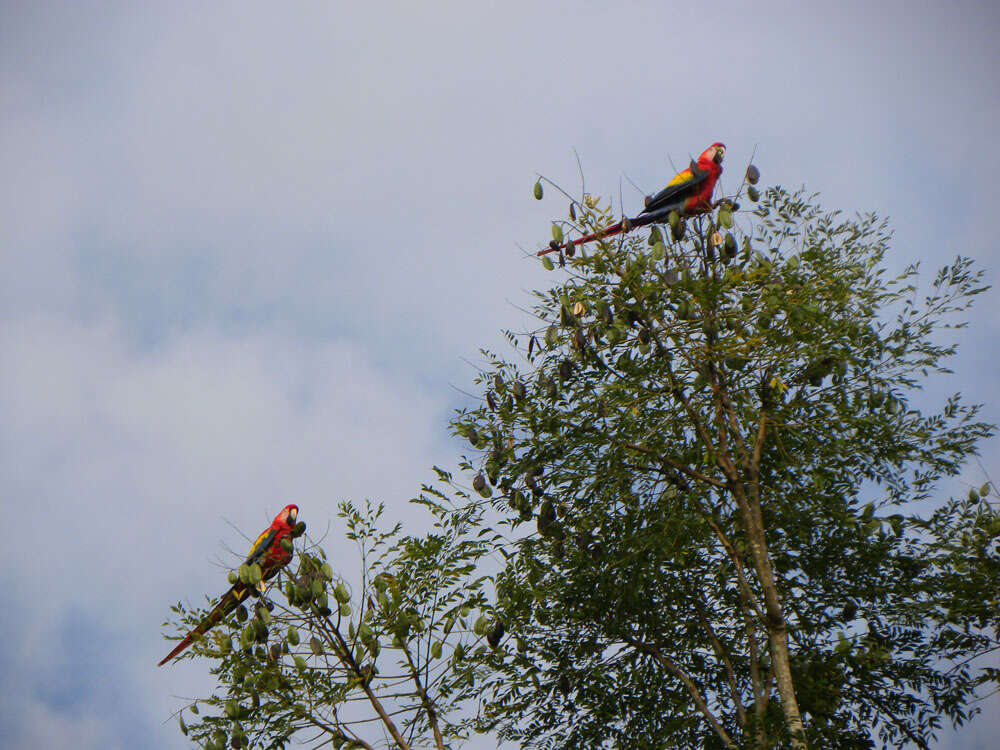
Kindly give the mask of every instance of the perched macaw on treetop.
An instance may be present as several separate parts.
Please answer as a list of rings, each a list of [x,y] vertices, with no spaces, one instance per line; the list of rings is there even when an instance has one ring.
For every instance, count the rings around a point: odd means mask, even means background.
[[[560,244],[554,240],[547,249],[537,252],[539,256],[565,249],[571,256],[576,246],[598,239],[616,235],[638,227],[666,221],[673,211],[682,219],[712,210],[712,196],[716,182],[722,171],[722,163],[725,152],[725,145],[718,141],[703,151],[697,160],[692,160],[688,168],[678,173],[657,195],[646,198],[644,210],[635,218],[625,218],[601,231]]]
[[[292,558],[291,545],[286,549],[282,542],[292,536],[299,508],[294,504],[289,504],[276,516],[269,527],[260,534],[252,546],[244,564],[248,566],[259,565],[261,573],[261,581],[255,584],[237,580],[229,591],[225,593],[207,616],[177,644],[174,648],[157,666],[161,666],[177,655],[191,644],[196,637],[205,633],[236,608],[249,595],[260,596],[267,587],[263,582],[275,576]]]

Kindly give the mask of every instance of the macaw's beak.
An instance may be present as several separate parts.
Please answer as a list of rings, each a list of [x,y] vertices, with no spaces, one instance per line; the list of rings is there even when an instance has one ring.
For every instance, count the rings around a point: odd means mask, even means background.
[[[717,147],[715,156],[714,160],[717,164],[721,164],[724,158],[725,151],[725,147]]]
[[[294,525],[296,521],[297,515],[297,508],[292,508],[289,510],[288,517],[289,525]]]

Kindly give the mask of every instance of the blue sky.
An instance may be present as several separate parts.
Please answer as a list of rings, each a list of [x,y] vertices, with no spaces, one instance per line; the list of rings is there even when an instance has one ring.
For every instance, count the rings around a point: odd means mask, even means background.
[[[518,249],[537,247],[563,203],[529,196],[536,171],[575,187],[577,149],[591,190],[639,205],[640,195],[623,176],[651,193],[709,142],[726,141],[729,186],[754,150],[766,182],[819,190],[826,207],[888,214],[896,231],[892,265],[922,260],[929,271],[960,253],[976,257],[994,284],[1000,255],[993,230],[1000,112],[1000,15],[993,3],[381,3],[171,3],[6,2],[0,8],[0,253],[0,491],[11,534],[0,553],[6,607],[0,617],[0,734],[10,747],[167,748],[183,746],[174,722],[163,723],[181,696],[206,692],[209,678],[197,664],[155,670],[164,649],[159,627],[169,602],[218,592],[226,545],[241,550],[245,542],[222,519],[253,532],[288,501],[297,501],[310,525],[325,525],[340,498],[385,500],[402,519],[418,517],[405,503],[435,464],[452,464],[460,449],[445,429],[480,346],[503,347],[500,330],[523,322],[516,306],[550,279]],[[963,391],[997,421],[999,302],[995,291],[978,304],[952,379],[936,388]],[[1000,702],[978,725],[941,739],[947,750],[984,748],[1000,729]],[[997,440],[984,446],[983,464],[1000,480]],[[982,471],[972,466],[963,481],[981,484]],[[962,480],[942,492],[965,492]]]

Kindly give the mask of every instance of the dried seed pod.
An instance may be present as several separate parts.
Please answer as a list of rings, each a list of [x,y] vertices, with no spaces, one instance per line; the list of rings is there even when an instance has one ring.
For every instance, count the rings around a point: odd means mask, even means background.
[[[504,389],[504,382],[500,374],[498,373],[494,375],[494,389],[499,392]]]
[[[496,411],[496,405],[495,398],[490,390],[486,395],[486,401],[488,406],[491,411]]]
[[[758,190],[753,186],[749,186],[747,190],[747,196],[752,202],[756,202],[760,199],[760,194]]]
[[[477,431],[474,426],[470,425],[468,431],[467,435],[469,441],[472,446],[477,446],[479,437]]]
[[[515,399],[519,402],[524,399],[526,394],[526,390],[524,384],[520,380],[513,382],[512,388],[512,392]]]
[[[556,516],[553,504],[549,500],[545,500],[540,507],[537,523],[537,527],[540,534],[544,536],[548,536],[552,532],[552,528],[556,521]]]
[[[581,328],[577,328],[574,333],[574,343],[577,349],[582,352],[586,349],[586,336]]]
[[[474,490],[478,493],[482,491],[485,487],[486,481],[484,475],[481,473],[479,473],[474,477],[472,485]]]
[[[497,648],[505,633],[505,626],[501,621],[497,620],[486,632],[486,638],[488,643],[491,648]]]
[[[755,185],[758,183],[760,176],[759,169],[754,165],[752,164],[747,167],[746,173],[746,177],[747,181],[751,185]]]

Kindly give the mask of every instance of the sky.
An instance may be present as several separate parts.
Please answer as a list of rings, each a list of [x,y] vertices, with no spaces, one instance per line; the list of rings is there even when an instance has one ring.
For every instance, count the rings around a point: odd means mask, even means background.
[[[888,215],[895,231],[890,268],[921,260],[927,274],[959,254],[975,257],[995,285],[1000,255],[993,228],[1000,106],[1000,12],[993,2],[686,3],[492,2],[367,3],[5,2],[0,6],[0,495],[8,533],[0,554],[0,733],[7,748],[183,748],[171,711],[212,686],[203,664],[153,667],[166,650],[160,626],[171,603],[221,592],[224,563],[247,544],[232,526],[256,534],[286,502],[296,502],[312,528],[337,530],[334,505],[341,499],[385,501],[394,516],[418,527],[422,513],[406,504],[437,465],[453,466],[462,448],[446,426],[471,384],[480,346],[503,350],[501,330],[525,324],[519,307],[554,278],[524,254],[546,241],[550,219],[564,215],[565,201],[530,197],[538,172],[578,192],[577,151],[590,189],[633,208],[714,140],[728,144],[723,187],[734,188],[752,152],[766,184],[806,185],[828,208]],[[978,301],[950,377],[930,394],[961,390],[998,423],[1000,296],[994,290]],[[939,749],[985,750],[1000,730],[1000,701],[992,699],[977,724],[942,733]],[[983,445],[983,469],[1000,480],[1000,443]],[[983,483],[985,471],[974,465],[943,494]]]

